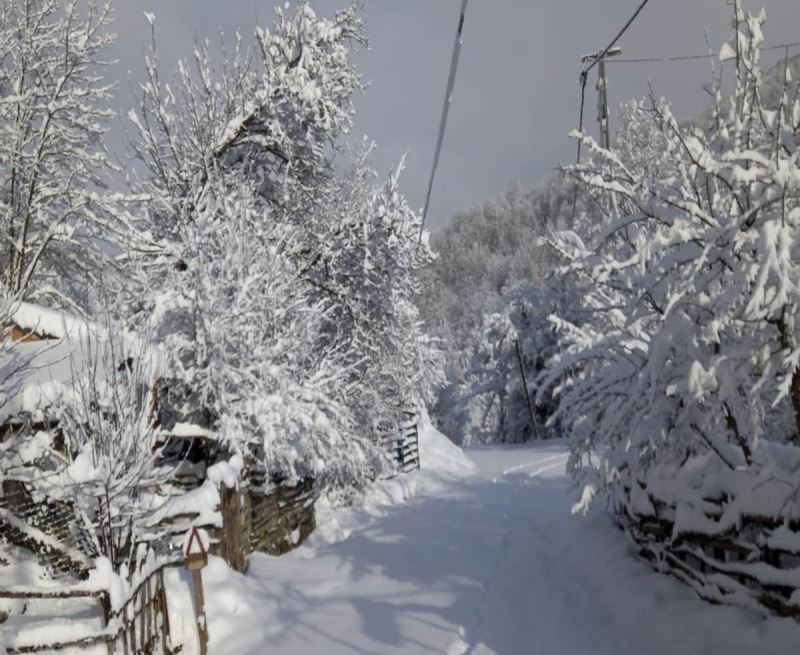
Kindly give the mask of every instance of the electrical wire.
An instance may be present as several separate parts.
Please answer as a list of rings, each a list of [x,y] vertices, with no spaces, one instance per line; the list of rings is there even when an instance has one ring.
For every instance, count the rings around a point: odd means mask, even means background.
[[[676,56],[666,57],[648,57],[623,59],[617,58],[607,60],[607,63],[613,64],[622,63],[645,63],[674,62],[700,60],[713,58],[717,55],[710,53],[705,54]],[[762,52],[800,47],[800,42],[795,42],[760,48]]]
[[[648,3],[650,0],[643,0],[636,10],[623,27],[607,47],[600,53],[597,56],[593,57],[588,65],[584,67],[584,70],[587,75],[601,59],[605,59],[607,54],[616,44],[633,23]]]
[[[462,0],[459,20],[445,95],[444,103],[431,173],[429,181],[419,234],[419,243],[421,241],[428,212],[433,188],[442,148],[455,82],[460,55],[463,30],[468,2],[468,0]]]

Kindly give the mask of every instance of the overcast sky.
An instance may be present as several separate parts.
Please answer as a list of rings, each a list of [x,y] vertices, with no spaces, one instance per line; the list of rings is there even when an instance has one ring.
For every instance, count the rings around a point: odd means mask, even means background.
[[[447,223],[457,211],[501,192],[512,178],[527,186],[542,183],[559,163],[573,160],[575,147],[567,135],[578,123],[580,55],[603,48],[631,15],[640,0],[471,0],[465,25],[462,58],[429,221],[433,229]],[[409,153],[402,186],[415,208],[423,205],[461,0],[366,0],[366,26],[371,50],[356,54],[357,66],[371,86],[358,101],[354,136],[365,134],[377,142],[376,166],[382,174],[388,172],[404,153]],[[155,12],[162,66],[172,70],[177,58],[190,54],[195,37],[217,39],[219,32],[251,34],[256,24],[269,25],[274,0],[116,0],[119,64],[113,71],[120,79],[120,110],[131,102],[130,91],[141,77],[143,45],[150,35],[142,11]],[[730,35],[731,11],[725,0],[652,0],[621,42],[625,57],[669,56],[707,52],[706,33],[714,50]],[[614,65],[609,67],[610,102],[613,108],[626,98],[645,94],[649,80],[658,94],[669,98],[682,118],[697,113],[707,99],[701,85],[711,78],[707,61]],[[800,0],[744,0],[745,9],[767,11],[766,39],[768,44],[800,41]],[[586,126],[596,131],[596,97],[593,76],[587,93]],[[311,0],[317,12],[330,15],[347,0]],[[776,52],[764,58],[771,63],[781,56]]]

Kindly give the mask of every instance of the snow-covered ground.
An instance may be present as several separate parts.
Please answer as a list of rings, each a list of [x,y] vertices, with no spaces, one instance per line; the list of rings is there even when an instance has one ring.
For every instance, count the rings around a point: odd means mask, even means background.
[[[480,448],[467,451],[468,458],[430,428],[421,437],[423,471],[380,484],[358,510],[320,511],[320,527],[308,544],[283,558],[253,555],[247,577],[232,573],[217,559],[204,571],[212,655],[350,653],[365,654],[416,653],[528,655],[652,655],[680,653],[684,655],[782,655],[800,646],[800,626],[790,620],[765,620],[743,610],[706,605],[680,583],[654,572],[634,556],[624,536],[598,507],[586,517],[570,515],[573,496],[565,471],[566,449],[562,442],[523,448]]]

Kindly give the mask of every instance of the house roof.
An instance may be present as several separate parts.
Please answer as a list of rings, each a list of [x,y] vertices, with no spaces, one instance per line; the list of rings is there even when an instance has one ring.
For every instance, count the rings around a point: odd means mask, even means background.
[[[12,326],[16,326],[26,333],[49,339],[63,339],[79,337],[84,337],[93,326],[86,321],[75,316],[60,310],[47,308],[25,302],[20,302],[12,304],[10,316]]]
[[[43,421],[48,407],[57,403],[73,390],[75,381],[82,374],[89,372],[102,378],[114,355],[122,363],[131,354],[143,356],[142,340],[130,334],[121,335],[119,352],[114,352],[109,345],[111,341],[108,332],[91,323],[61,311],[41,307],[28,303],[20,303],[13,308],[10,316],[12,324],[28,335],[33,334],[41,338],[36,340],[0,338],[0,425],[15,417],[25,415],[35,422]],[[148,347],[148,358],[146,369],[147,382],[151,383],[162,374],[160,351]]]
[[[59,401],[71,390],[74,378],[73,373],[86,367],[85,359],[75,341],[65,340],[52,340],[7,342],[0,347],[0,425],[16,416],[29,415],[35,423],[44,420],[44,413],[46,409]]]

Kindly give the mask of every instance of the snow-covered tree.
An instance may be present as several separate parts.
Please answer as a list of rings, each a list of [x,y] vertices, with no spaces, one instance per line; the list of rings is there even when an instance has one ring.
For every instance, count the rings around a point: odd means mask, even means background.
[[[444,433],[459,441],[467,436],[466,424],[475,425],[475,417],[466,416],[468,408],[475,409],[481,399],[465,400],[471,397],[467,390],[475,384],[475,358],[478,351],[489,352],[485,336],[493,331],[492,317],[496,314],[507,315],[522,289],[550,286],[549,276],[559,263],[558,253],[543,240],[550,232],[571,228],[573,213],[578,216],[587,209],[590,196],[576,186],[576,181],[561,173],[540,187],[524,188],[513,182],[499,197],[459,213],[451,222],[432,235],[431,244],[437,256],[422,276],[423,293],[420,306],[427,331],[438,339],[442,350],[446,355],[446,381],[437,394],[431,414]],[[489,423],[481,438],[501,439],[500,435]],[[486,363],[486,372],[492,376],[491,363]],[[543,317],[542,330],[549,330]],[[469,429],[475,439],[478,432]]]
[[[38,392],[35,413],[42,417],[33,431],[20,431],[0,450],[0,465],[5,480],[21,485],[33,501],[66,504],[75,519],[69,524],[71,547],[78,546],[87,557],[105,556],[118,572],[124,564],[130,566],[136,556],[137,545],[157,536],[149,527],[148,520],[155,510],[157,489],[171,478],[173,469],[160,463],[164,442],[154,421],[151,388],[160,366],[160,357],[142,341],[127,334],[110,322],[103,329],[91,324],[68,337],[59,350],[52,346],[52,358],[44,349],[37,362],[49,361],[51,369],[68,367],[70,373],[64,381],[28,391]]]
[[[565,319],[558,322],[564,347],[549,382],[571,372],[558,389],[560,419],[566,422],[573,437],[573,468],[588,488],[585,499],[601,488],[623,489],[661,466],[680,468],[689,458],[701,457],[707,470],[773,472],[777,478],[795,475],[788,460],[775,454],[778,447],[800,444],[800,384],[797,316],[800,284],[797,246],[800,235],[800,149],[800,99],[788,65],[778,107],[764,106],[759,51],[765,15],[740,17],[733,44],[723,47],[720,58],[735,65],[736,85],[731,96],[724,96],[717,85],[713,115],[707,126],[681,125],[663,102],[636,103],[628,109],[636,126],[627,135],[641,134],[647,125],[657,146],[648,166],[625,137],[616,151],[601,150],[587,135],[577,135],[591,151],[591,162],[572,171],[597,196],[604,215],[588,215],[585,226],[561,235],[556,244],[570,261],[566,269],[589,285],[585,298],[587,321],[581,326]]]
[[[431,254],[425,245],[417,245],[419,220],[399,195],[394,177],[385,185],[371,185],[366,156],[356,158],[351,175],[338,174],[333,158],[350,126],[352,93],[361,86],[350,59],[350,44],[362,41],[358,2],[327,19],[319,17],[304,3],[292,15],[279,8],[272,30],[256,32],[254,57],[245,56],[241,38],[233,57],[215,67],[207,48],[197,46],[192,65],[181,63],[174,84],[162,83],[154,46],[146,58],[147,77],[139,110],[133,113],[135,155],[145,167],[133,185],[139,198],[145,198],[141,238],[130,254],[144,293],[135,309],[141,316],[155,315],[155,333],[173,357],[173,397],[183,388],[184,415],[212,429],[227,445],[247,453],[263,453],[269,470],[292,477],[310,474],[337,487],[362,484],[387,465],[374,424],[398,408],[405,395],[431,378],[430,345],[421,332],[414,301],[416,272]]]
[[[536,381],[557,351],[557,340],[554,327],[548,318],[553,314],[568,315],[577,323],[576,309],[577,301],[575,291],[564,281],[549,278],[541,285],[521,285],[510,292],[504,310],[489,317],[480,342],[475,348],[463,373],[462,381],[440,396],[440,423],[451,437],[461,443],[519,443],[534,439],[560,436],[560,425],[556,422],[547,424],[555,408],[549,390],[538,393]]]
[[[3,0],[0,4],[0,234],[0,283],[8,294],[19,294],[28,299],[47,297],[48,301],[73,307],[87,305],[86,290],[107,274],[112,262],[100,242],[109,236],[106,200],[98,191],[104,187],[111,166],[102,144],[108,118],[112,115],[108,108],[113,86],[102,79],[103,53],[115,38],[109,31],[110,5],[98,5],[92,0]]]
[[[349,402],[361,427],[377,438],[396,430],[402,409],[414,409],[418,398],[440,383],[441,364],[436,347],[423,330],[417,304],[420,292],[419,272],[431,263],[432,255],[426,239],[420,242],[420,216],[413,211],[398,190],[402,162],[385,183],[373,183],[375,175],[369,166],[370,146],[358,155],[352,172],[336,182],[326,210],[321,214],[319,223],[325,230],[329,247],[323,250],[310,279],[316,297],[328,299],[334,310],[327,331],[337,333],[342,339],[351,374]]]
[[[324,331],[333,307],[328,302],[310,299],[307,287],[299,283],[297,270],[283,252],[289,245],[286,227],[255,209],[246,189],[238,188],[201,212],[186,231],[185,256],[186,268],[179,290],[163,295],[155,320],[168,319],[159,328],[168,330],[164,340],[165,348],[181,355],[174,360],[179,380],[194,392],[189,400],[209,410],[209,425],[229,447],[244,453],[263,452],[270,472],[293,479],[311,475],[323,482],[348,478],[354,481],[366,473],[376,473],[382,465],[370,448],[370,442],[356,428],[346,401],[350,385],[349,365],[339,339],[329,340]],[[170,314],[175,309],[188,308],[191,321],[189,339],[186,332],[172,330]]]

